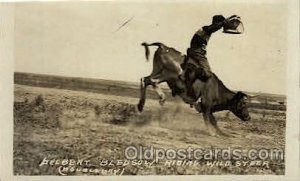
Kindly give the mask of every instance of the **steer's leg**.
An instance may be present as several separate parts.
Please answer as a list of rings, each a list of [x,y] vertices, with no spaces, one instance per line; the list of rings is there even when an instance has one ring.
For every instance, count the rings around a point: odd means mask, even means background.
[[[226,136],[230,136],[221,131],[219,127],[217,126],[217,122],[215,118],[211,112],[208,116],[209,116],[209,120],[211,124],[215,130],[215,131],[217,135]]]
[[[158,94],[159,98],[159,102],[161,106],[164,105],[165,101],[166,100],[165,95],[162,90],[160,86],[159,85],[160,81],[158,80],[153,80],[151,81],[155,84],[152,84],[153,87],[157,94]]]
[[[146,76],[148,77],[141,78],[140,89],[140,98],[139,102],[137,106],[139,111],[141,112],[143,110],[146,98],[146,90],[147,86],[151,84],[151,80],[150,76]]]
[[[227,136],[226,134],[221,131],[217,125],[217,122],[211,111],[211,106],[207,106],[207,105],[205,106],[204,104],[200,104],[201,106],[201,111],[203,112],[203,116],[205,124],[206,124],[207,128],[208,131],[211,136]]]
[[[204,113],[203,111],[203,116],[205,124],[207,128],[209,135],[214,136],[218,135],[217,134],[215,130],[211,124],[209,120],[209,113],[205,111]]]
[[[203,105],[205,104],[200,104],[201,108],[201,110],[203,114],[204,121],[207,128],[208,132],[211,136],[216,136],[216,134],[217,134],[210,121],[210,116],[211,112],[210,111],[209,106]]]

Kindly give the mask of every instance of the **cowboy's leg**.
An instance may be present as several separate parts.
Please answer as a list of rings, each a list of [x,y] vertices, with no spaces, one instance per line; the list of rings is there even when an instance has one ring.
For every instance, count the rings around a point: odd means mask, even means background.
[[[195,73],[197,78],[205,82],[211,77],[213,73],[212,72],[209,65],[208,61],[206,57],[206,52],[203,48],[193,49],[189,48],[187,51],[188,56],[191,58],[189,61],[190,62],[195,65],[194,68]]]
[[[201,80],[205,82],[210,78],[211,78],[213,74],[211,70],[206,57],[202,57],[199,62],[199,68],[198,66],[196,70],[195,71],[195,75],[196,73],[195,77],[200,79]]]
[[[185,77],[185,82],[187,89],[187,95],[192,98],[195,98],[195,95],[193,89],[193,84],[196,79],[196,78],[195,74],[196,75],[195,71],[196,67],[190,64],[189,64],[187,68],[186,69],[184,77]]]

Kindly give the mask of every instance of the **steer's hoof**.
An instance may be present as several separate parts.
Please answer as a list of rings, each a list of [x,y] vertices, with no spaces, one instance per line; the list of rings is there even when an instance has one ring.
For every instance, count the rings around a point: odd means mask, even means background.
[[[209,131],[209,135],[213,137],[217,137],[218,135],[217,136],[216,132]]]
[[[164,99],[160,99],[159,102],[159,103],[162,107],[164,105],[166,100]]]
[[[217,137],[229,137],[229,135],[224,133],[225,132],[223,132],[219,130],[213,129],[215,128],[211,128],[207,130],[209,131],[208,132],[210,136]]]
[[[141,112],[143,111],[143,105],[139,104],[137,106],[138,111]]]
[[[230,137],[230,135],[225,133],[220,130],[217,130],[216,133],[217,136],[220,137]]]

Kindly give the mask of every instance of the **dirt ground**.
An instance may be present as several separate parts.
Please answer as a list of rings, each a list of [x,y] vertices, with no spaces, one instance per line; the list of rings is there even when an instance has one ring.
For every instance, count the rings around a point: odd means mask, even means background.
[[[168,149],[171,148],[175,149],[192,147],[193,148],[226,148],[247,150],[257,148],[274,149],[285,149],[285,130],[286,114],[282,111],[271,111],[255,109],[250,110],[252,120],[248,122],[242,122],[228,112],[215,113],[220,129],[231,136],[229,137],[215,137],[208,135],[201,115],[187,105],[183,104],[180,100],[166,103],[162,108],[156,100],[147,100],[144,113],[138,114],[134,108],[139,99],[134,98],[76,91],[25,86],[15,84],[14,115],[14,175],[59,175],[58,166],[40,166],[43,159],[85,159],[94,162],[88,167],[97,167],[97,163],[101,160],[124,160],[124,150],[130,145]],[[204,161],[200,161],[197,166],[166,165],[163,160],[150,166],[144,165],[133,165],[121,166],[111,165],[103,166],[107,169],[123,169],[123,175],[166,175],[189,174],[284,174],[284,161],[268,160],[268,167],[256,165],[240,166],[228,165],[210,166]],[[69,175],[94,175],[90,173],[76,172]],[[97,175],[104,175],[103,172]]]

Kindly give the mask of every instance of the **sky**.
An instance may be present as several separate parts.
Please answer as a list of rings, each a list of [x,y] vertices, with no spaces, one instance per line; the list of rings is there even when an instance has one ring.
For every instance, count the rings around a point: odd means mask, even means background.
[[[152,70],[152,61],[146,62],[144,49],[140,44],[145,41],[149,43],[159,41],[184,53],[188,47],[192,36],[202,26],[210,24],[213,15],[221,14],[226,17],[236,14],[240,16],[245,28],[245,32],[239,35],[225,34],[220,31],[212,35],[207,47],[207,57],[212,69],[229,89],[238,90],[282,94],[286,94],[287,42],[287,7],[284,1],[275,0],[262,3],[255,1],[229,1],[223,2],[219,1],[153,2],[60,2],[44,3],[40,2],[18,3],[15,7],[15,71],[67,76],[129,81],[138,82],[140,78],[149,75]],[[132,19],[124,27],[118,28],[129,19]],[[150,48],[151,56],[156,48]]]

